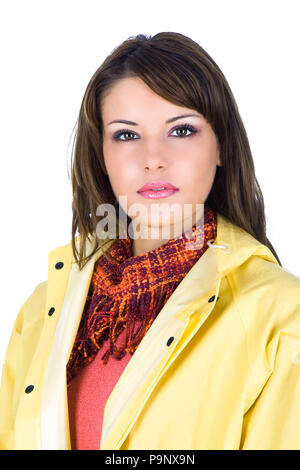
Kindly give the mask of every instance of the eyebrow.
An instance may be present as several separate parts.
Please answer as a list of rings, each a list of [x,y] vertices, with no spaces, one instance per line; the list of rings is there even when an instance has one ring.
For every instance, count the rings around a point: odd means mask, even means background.
[[[174,122],[176,120],[181,119],[187,117],[196,117],[201,118],[201,116],[197,114],[187,114],[183,115],[177,116],[171,118],[166,121],[166,125],[168,123]],[[132,121],[124,120],[119,119],[121,120],[114,120],[108,123],[107,125],[109,125],[113,123],[122,123],[130,125],[138,125],[138,124]]]

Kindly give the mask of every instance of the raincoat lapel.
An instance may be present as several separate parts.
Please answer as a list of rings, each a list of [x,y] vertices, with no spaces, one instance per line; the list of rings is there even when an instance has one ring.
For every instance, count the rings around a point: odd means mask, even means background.
[[[164,306],[139,345],[116,385],[107,402],[105,407],[100,449],[119,449],[136,421],[156,385],[167,369],[204,322],[213,309],[215,302],[208,302],[208,299],[217,298],[220,282],[220,277],[217,271],[215,251],[209,248],[193,267],[178,286]]]

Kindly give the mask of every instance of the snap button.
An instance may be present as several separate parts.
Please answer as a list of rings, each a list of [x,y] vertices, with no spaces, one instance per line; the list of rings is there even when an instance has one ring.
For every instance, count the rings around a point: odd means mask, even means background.
[[[212,243],[216,240],[214,239],[212,239],[207,241],[207,245],[212,248],[218,248],[223,250],[224,252],[229,253],[230,253],[232,248],[230,244],[219,245]]]
[[[166,344],[168,345],[166,346],[171,346],[169,345],[173,342],[174,338],[173,336],[169,338]]]
[[[215,300],[215,296],[213,296],[207,301],[209,302],[213,302]],[[217,297],[217,300],[219,300],[219,297]]]
[[[33,385],[30,385],[25,388],[25,393],[29,394],[30,393],[33,391],[34,387]]]
[[[64,265],[64,263],[62,262],[58,262],[55,264],[55,268],[57,269],[61,269]]]
[[[51,316],[52,316],[55,310],[55,308],[53,307],[51,307],[48,312],[48,315]]]

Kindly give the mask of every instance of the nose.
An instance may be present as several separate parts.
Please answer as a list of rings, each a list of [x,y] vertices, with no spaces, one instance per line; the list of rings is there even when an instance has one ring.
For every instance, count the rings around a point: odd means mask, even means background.
[[[145,149],[144,160],[143,165],[144,163],[144,169],[146,170],[150,170],[152,171],[165,169],[167,166],[167,162],[165,157],[164,159],[163,153],[161,150],[155,149],[149,150],[151,149]]]
[[[145,166],[145,170],[149,170],[156,171],[154,170],[165,168],[165,166],[163,165],[148,164],[146,165]]]

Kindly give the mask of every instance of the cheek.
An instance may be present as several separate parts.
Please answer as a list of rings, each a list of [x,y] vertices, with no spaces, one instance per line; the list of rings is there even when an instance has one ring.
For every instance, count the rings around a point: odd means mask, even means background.
[[[103,154],[106,167],[108,171],[110,170],[112,174],[117,173],[119,176],[122,175],[124,171],[128,173],[128,169],[130,160],[130,156],[126,150],[127,149],[122,148],[122,145],[111,142],[106,142],[104,139],[103,146]]]
[[[215,168],[215,164],[214,160],[206,155],[202,155],[198,153],[194,158],[190,159],[188,163],[183,164],[181,169],[178,169],[178,174],[187,181],[194,185],[201,181],[205,181],[210,178],[213,173]]]
[[[105,164],[108,174],[111,183],[113,187],[117,184],[118,184],[118,176],[123,173],[122,163],[122,159],[118,157],[116,150],[112,144],[108,143],[104,140],[103,145],[103,155]]]
[[[207,154],[205,155],[198,154],[188,165],[184,166],[179,170],[178,175],[187,191],[186,196],[189,200],[198,201],[204,202],[211,189],[213,183],[216,170],[216,164],[214,158],[208,158]]]

